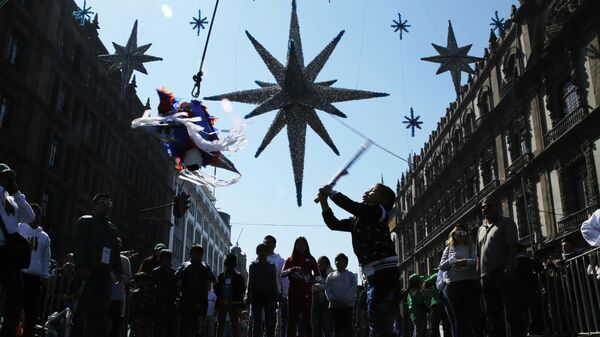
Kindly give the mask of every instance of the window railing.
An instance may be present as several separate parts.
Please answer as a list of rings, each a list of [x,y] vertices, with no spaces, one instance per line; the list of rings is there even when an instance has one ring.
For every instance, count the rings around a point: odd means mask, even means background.
[[[587,114],[587,110],[584,106],[580,106],[575,110],[571,113],[566,116],[560,121],[550,130],[545,134],[544,139],[546,145],[549,145],[554,142],[574,126],[580,122]]]
[[[508,176],[516,174],[518,174],[533,157],[533,153],[525,153],[518,158],[506,169],[506,173]]]
[[[589,218],[590,215],[597,209],[598,209],[598,205],[593,205],[573,213],[567,215],[560,220],[557,224],[557,232],[560,236],[560,234],[564,234],[581,226],[582,223]]]

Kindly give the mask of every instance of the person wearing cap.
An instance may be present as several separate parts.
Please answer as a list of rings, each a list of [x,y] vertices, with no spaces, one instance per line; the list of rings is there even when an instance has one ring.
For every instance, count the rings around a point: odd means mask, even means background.
[[[109,220],[109,215],[112,209],[112,200],[108,194],[98,193],[92,200],[92,214],[80,217],[73,226],[72,242],[73,246],[73,256],[78,279],[81,284],[79,300],[74,315],[74,320],[71,337],[105,337],[107,333],[107,318],[109,314],[110,298],[113,276],[115,280],[120,280],[122,275],[122,266],[116,228]]]
[[[154,269],[160,266],[159,253],[164,249],[169,248],[165,244],[161,243],[157,243],[154,247],[152,255],[144,259],[140,267],[138,272],[143,272],[149,275],[151,275]]]
[[[407,299],[410,318],[413,324],[413,337],[425,337],[427,328],[427,314],[430,310],[429,306],[428,306],[422,289],[425,278],[423,275],[413,274],[409,276],[408,297]]]
[[[7,337],[11,337],[16,336],[18,318],[21,312],[23,303],[23,285],[21,277],[21,271],[10,264],[14,257],[10,256],[8,245],[11,235],[18,234],[18,223],[33,223],[35,219],[35,215],[31,207],[28,203],[25,197],[19,190],[16,180],[16,173],[10,169],[8,165],[0,163],[0,277],[0,287],[5,297],[2,329],[0,329],[0,336]]]

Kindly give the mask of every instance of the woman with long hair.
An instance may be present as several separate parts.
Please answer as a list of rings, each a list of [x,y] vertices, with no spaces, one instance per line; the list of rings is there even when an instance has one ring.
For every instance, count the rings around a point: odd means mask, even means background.
[[[282,270],[281,277],[289,277],[290,283],[288,305],[288,321],[287,336],[291,337],[296,335],[296,331],[298,324],[298,317],[302,315],[303,328],[305,337],[312,337],[311,309],[312,303],[312,284],[321,281],[320,271],[315,258],[311,255],[309,246],[305,237],[298,237],[295,242],[293,251],[291,256],[286,259]]]
[[[454,336],[467,337],[472,336],[479,337],[483,337],[483,326],[480,321],[481,315],[481,291],[479,281],[479,275],[476,267],[477,245],[470,239],[467,226],[461,224],[457,224],[450,233],[440,263],[440,269],[445,272],[447,285],[447,293],[450,304],[454,313],[454,320],[453,324]]]

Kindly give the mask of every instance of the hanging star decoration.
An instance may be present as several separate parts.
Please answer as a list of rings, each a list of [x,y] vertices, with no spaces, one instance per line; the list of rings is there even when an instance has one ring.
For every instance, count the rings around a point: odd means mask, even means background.
[[[145,55],[145,52],[150,48],[152,44],[147,44],[140,47],[137,46],[137,33],[138,21],[136,20],[126,46],[119,45],[113,42],[115,53],[111,54],[100,55],[99,58],[109,63],[109,71],[113,71],[119,69],[121,70],[121,76],[122,94],[124,95],[134,70],[147,75],[147,71],[143,64],[144,63],[163,60],[162,58],[153,56]]]
[[[199,36],[200,32],[201,29],[205,29],[205,25],[208,24],[207,17],[202,18],[201,11],[202,10],[198,10],[198,18],[193,17],[191,22],[189,23],[194,26],[193,27],[192,29],[197,31],[197,36]]]
[[[91,19],[91,16],[96,13],[91,11],[92,7],[87,7],[87,5],[86,0],[84,0],[84,3],[82,8],[77,8],[74,12],[73,10],[73,15],[77,22],[82,26],[84,26],[87,21],[88,23]]]
[[[414,112],[412,106],[410,109],[410,117],[404,115],[405,121],[402,121],[403,124],[406,124],[406,129],[411,129],[411,136],[414,137],[415,135],[415,128],[421,129],[421,126],[420,126],[423,122],[419,120],[421,116],[414,116]]]
[[[498,11],[495,11],[495,16],[491,18],[492,22],[489,24],[491,25],[493,30],[498,32],[499,37],[504,37],[505,33],[505,31],[510,22],[510,20],[505,20],[504,18],[500,18],[498,14]]]
[[[438,56],[426,57],[420,59],[428,62],[441,63],[435,75],[450,71],[456,91],[457,97],[460,95],[461,77],[461,72],[466,72],[471,74],[475,74],[474,70],[468,65],[471,63],[482,61],[482,58],[470,56],[467,55],[472,46],[471,44],[459,48],[457,44],[451,21],[449,21],[448,35],[447,42],[447,46],[443,47],[435,44],[431,44],[439,54]]]
[[[400,40],[404,39],[403,38],[403,32],[409,33],[408,29],[406,28],[411,27],[411,26],[407,24],[407,20],[403,21],[400,13],[398,13],[398,21],[394,20],[393,19],[394,24],[390,27],[395,28],[394,32],[399,32]]]
[[[272,56],[250,33],[246,33],[252,44],[275,78],[276,83],[256,82],[261,88],[230,93],[204,98],[208,100],[226,100],[259,105],[244,118],[254,117],[274,110],[278,110],[274,120],[257,151],[254,157],[258,157],[280,131],[287,125],[287,132],[295,182],[297,204],[301,207],[306,134],[307,125],[311,127],[330,148],[338,155],[340,154],[316,112],[316,108],[332,115],[345,118],[346,116],[331,103],[387,96],[389,94],[331,87],[336,81],[315,82],[318,75],[323,68],[344,33],[341,32],[305,67],[297,13],[296,0],[292,0],[292,9],[287,58],[287,62],[285,66]]]

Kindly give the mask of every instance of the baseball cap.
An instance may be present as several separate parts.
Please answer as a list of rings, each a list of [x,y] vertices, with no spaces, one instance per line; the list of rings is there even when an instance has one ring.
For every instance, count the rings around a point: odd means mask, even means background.
[[[154,249],[155,253],[157,251],[161,251],[161,250],[169,248],[164,244],[163,243],[159,243],[155,245]]]
[[[11,173],[11,174],[15,174],[15,172],[11,170],[9,166],[3,163],[0,163],[0,174]]]

